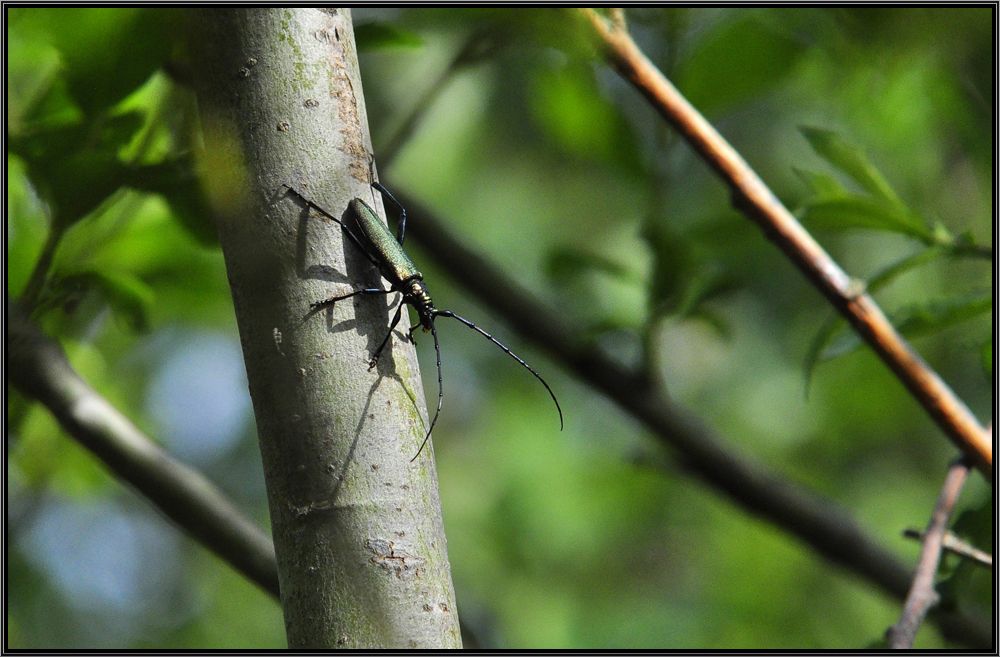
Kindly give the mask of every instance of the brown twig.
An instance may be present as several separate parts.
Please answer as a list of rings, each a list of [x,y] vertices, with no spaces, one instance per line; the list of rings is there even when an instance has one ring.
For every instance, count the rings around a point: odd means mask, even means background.
[[[273,596],[278,596],[278,582],[274,550],[270,540],[256,525],[242,515],[222,493],[200,473],[172,458],[78,376],[57,343],[41,333],[17,304],[8,301],[9,331],[8,340],[11,382],[24,393],[39,400],[55,417],[66,432],[89,450],[120,478],[129,483],[179,526]]]
[[[938,602],[939,597],[934,588],[934,581],[940,559],[944,535],[950,517],[965,481],[970,467],[968,457],[963,457],[954,462],[949,469],[924,536],[923,545],[912,584],[906,599],[902,615],[898,623],[888,630],[887,635],[891,649],[907,649],[912,648],[915,636],[928,611]]]
[[[759,224],[765,234],[794,262],[890,368],[948,436],[992,482],[992,438],[965,405],[898,333],[872,298],[863,292],[859,293],[849,277],[789,212],[739,154],[681,94],[644,55],[627,32],[591,9],[580,9],[603,44],[606,58],[691,145],[731,189],[734,206]]]
[[[946,531],[943,536],[942,541],[942,550],[970,560],[973,563],[989,568],[993,568],[993,560],[992,555],[971,545],[960,538],[950,531]],[[911,528],[906,528],[903,533],[904,537],[922,541],[926,537],[926,532]]]

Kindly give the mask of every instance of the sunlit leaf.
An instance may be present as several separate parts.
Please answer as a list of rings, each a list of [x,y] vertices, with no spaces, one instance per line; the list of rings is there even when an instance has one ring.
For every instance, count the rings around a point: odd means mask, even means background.
[[[171,51],[179,22],[179,12],[175,9],[151,9],[131,7],[81,8],[40,9],[28,18],[42,31],[46,33],[51,44],[59,50],[64,64],[64,74],[73,97],[88,114],[93,115],[114,105],[134,90],[165,62]]]
[[[130,168],[126,173],[122,183],[134,189],[163,195],[170,206],[174,216],[185,229],[201,243],[208,246],[218,245],[218,234],[213,219],[213,212],[194,171],[192,158],[184,157],[153,164]]]

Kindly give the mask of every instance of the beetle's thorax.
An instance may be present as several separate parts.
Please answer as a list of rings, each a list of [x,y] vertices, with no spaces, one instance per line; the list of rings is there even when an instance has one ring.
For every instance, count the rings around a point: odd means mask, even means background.
[[[404,296],[404,302],[410,304],[415,308],[420,319],[420,324],[426,331],[432,327],[435,310],[433,301],[426,286],[422,280],[414,278],[406,282],[401,291]]]

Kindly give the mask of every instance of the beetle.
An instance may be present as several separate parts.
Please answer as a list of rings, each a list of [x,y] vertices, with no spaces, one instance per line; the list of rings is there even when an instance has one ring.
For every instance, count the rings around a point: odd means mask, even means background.
[[[333,306],[337,302],[361,295],[386,295],[398,292],[403,296],[391,321],[388,333],[369,360],[369,371],[374,368],[400,320],[404,305],[412,305],[420,321],[408,331],[407,339],[413,343],[413,333],[418,329],[431,332],[434,343],[439,390],[436,410],[425,437],[411,462],[417,458],[430,438],[443,404],[443,385],[440,347],[435,324],[436,317],[444,317],[456,320],[489,340],[531,373],[545,388],[555,404],[560,419],[560,431],[564,426],[563,414],[558,399],[548,384],[538,372],[501,342],[471,321],[451,311],[436,308],[421,273],[403,249],[407,214],[401,203],[378,181],[372,180],[370,185],[393,203],[399,210],[397,235],[393,236],[386,224],[381,221],[375,211],[363,199],[355,198],[349,203],[346,223],[307,198],[289,185],[284,186],[312,209],[340,225],[347,236],[375,266],[382,277],[390,284],[389,288],[363,288],[312,303],[309,307],[316,309]]]

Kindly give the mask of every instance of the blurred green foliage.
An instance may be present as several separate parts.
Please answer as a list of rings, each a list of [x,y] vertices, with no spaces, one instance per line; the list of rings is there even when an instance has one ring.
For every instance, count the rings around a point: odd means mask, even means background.
[[[899,538],[903,527],[924,525],[953,450],[895,380],[755,227],[730,208],[724,187],[636,94],[596,59],[582,23],[568,10],[354,10],[375,155],[388,179],[434,208],[462,236],[625,362],[650,367],[676,400],[702,416],[738,448],[850,509],[866,529],[912,563],[918,547]],[[775,528],[748,516],[680,472],[636,423],[505,332],[501,319],[460,294],[435,267],[432,255],[413,250],[442,304],[479,319],[545,373],[566,408],[567,431],[553,432],[548,401],[505,357],[464,331],[444,331],[448,402],[434,437],[460,615],[472,643],[505,647],[844,648],[871,645],[898,616],[900,604],[834,568]],[[702,109],[850,274],[863,281],[929,362],[982,419],[990,416],[992,367],[992,8],[719,9],[629,9],[629,27],[650,58]],[[198,138],[195,99],[178,77],[180,11],[154,8],[18,8],[8,12],[7,294],[32,300],[36,319],[63,344],[81,374],[151,435],[173,444],[149,393],[196,335],[222,335],[238,343],[224,267],[192,161]],[[168,543],[154,559],[120,537],[172,529],[62,434],[47,412],[8,391],[9,647],[281,647],[284,632],[277,604],[185,537]],[[266,524],[266,503],[251,417],[239,417],[235,443],[197,464],[252,516]],[[119,579],[88,581],[82,590],[61,575],[94,539],[110,557],[141,556],[149,562],[136,575],[158,583],[170,569],[172,586],[147,588],[138,608]],[[975,481],[963,495],[961,527],[970,540],[989,550],[993,519],[989,488]],[[993,602],[987,576],[962,563],[948,572],[949,604],[988,612]],[[139,532],[62,535],[59,550],[48,539],[54,518],[90,517],[94,510]],[[203,396],[204,413],[217,414],[246,384]],[[946,646],[930,625],[918,636],[918,648]],[[379,150],[407,123],[413,127],[394,154]]]

